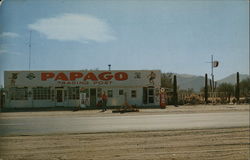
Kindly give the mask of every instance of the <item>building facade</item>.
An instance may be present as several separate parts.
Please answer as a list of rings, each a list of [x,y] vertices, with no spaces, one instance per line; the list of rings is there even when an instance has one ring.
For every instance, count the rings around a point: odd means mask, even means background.
[[[43,107],[54,107],[58,106],[71,107],[83,105],[88,108],[92,107],[96,107],[101,96],[105,92],[108,97],[107,106],[121,106],[126,102],[132,105],[143,106],[159,106],[159,93],[161,82],[161,74],[160,70],[114,70],[110,71],[100,70],[84,70],[62,71],[57,70],[53,71],[5,71],[4,75],[5,101],[5,107],[14,108]]]

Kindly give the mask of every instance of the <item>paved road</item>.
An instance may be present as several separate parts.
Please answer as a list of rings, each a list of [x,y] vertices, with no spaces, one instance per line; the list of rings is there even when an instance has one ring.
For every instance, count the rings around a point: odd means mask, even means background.
[[[155,115],[146,115],[130,116],[126,115],[116,116],[99,116],[85,117],[78,115],[52,116],[54,117],[44,116],[46,117],[16,117],[12,118],[4,117],[0,118],[0,136],[9,135],[33,135],[63,133],[82,133],[105,132],[111,132],[134,131],[143,131],[164,130],[187,129],[210,128],[238,127],[249,126],[249,112],[226,112],[224,113],[206,113],[184,114],[177,114]]]

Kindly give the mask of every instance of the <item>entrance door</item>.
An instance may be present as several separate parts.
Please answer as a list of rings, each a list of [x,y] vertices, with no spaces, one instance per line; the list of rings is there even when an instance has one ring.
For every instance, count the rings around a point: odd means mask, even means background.
[[[64,92],[63,88],[59,88],[61,89],[56,89],[56,106],[63,106],[64,98]]]
[[[147,87],[143,87],[143,104],[147,104],[148,102],[148,91]]]
[[[95,107],[96,105],[96,88],[90,88],[90,105],[91,107]]]

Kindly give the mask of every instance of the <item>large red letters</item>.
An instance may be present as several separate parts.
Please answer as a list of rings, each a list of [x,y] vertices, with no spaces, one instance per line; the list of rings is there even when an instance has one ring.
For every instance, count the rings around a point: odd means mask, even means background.
[[[100,76],[98,76],[100,80],[111,80],[113,78],[113,74],[112,76],[111,72],[104,72],[100,74],[98,75]]]
[[[81,72],[70,72],[70,80],[72,80],[72,81],[76,79],[76,78],[80,78],[84,76],[83,75]]]
[[[98,80],[94,73],[90,72],[84,77],[84,80],[89,80],[87,79],[91,80],[95,80],[94,81]]]
[[[67,81],[68,79],[68,78],[63,72],[59,72],[61,73],[58,73],[55,79],[56,80],[62,80]]]
[[[128,79],[128,77],[127,73],[123,72],[118,72],[116,73],[115,74],[115,79],[119,81],[126,80]]]
[[[128,78],[128,74],[124,72],[118,72],[114,74],[113,74],[110,72],[103,72],[99,74],[97,76],[92,72],[88,72],[85,76],[83,73],[79,72],[70,72],[69,74],[69,78],[66,73],[60,72],[56,74],[52,72],[44,72],[42,73],[41,74],[41,80],[44,81],[49,80],[47,79],[52,79],[52,77],[55,81],[57,80],[70,81],[68,80],[73,81],[77,79],[82,78],[86,81],[87,80],[97,81],[98,79],[106,81],[111,80],[114,78],[115,80],[120,81],[127,80]]]
[[[48,73],[41,73],[41,80],[45,81],[49,78],[53,78],[55,75],[55,74],[51,72],[46,72]]]

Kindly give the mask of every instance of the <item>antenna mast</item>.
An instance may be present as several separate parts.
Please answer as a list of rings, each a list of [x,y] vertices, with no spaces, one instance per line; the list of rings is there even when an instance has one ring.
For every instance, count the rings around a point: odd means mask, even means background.
[[[30,72],[31,64],[31,37],[32,31],[30,31],[29,42],[29,70]]]

